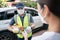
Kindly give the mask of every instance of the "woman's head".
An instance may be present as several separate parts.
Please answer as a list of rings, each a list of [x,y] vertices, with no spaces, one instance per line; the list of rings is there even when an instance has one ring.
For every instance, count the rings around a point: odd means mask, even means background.
[[[52,15],[52,17],[55,16],[55,17],[60,19],[60,0],[40,0],[36,1],[38,2],[38,7],[37,5],[38,9],[38,12],[43,14],[41,14],[43,17],[46,16],[48,17],[45,19],[49,19]]]

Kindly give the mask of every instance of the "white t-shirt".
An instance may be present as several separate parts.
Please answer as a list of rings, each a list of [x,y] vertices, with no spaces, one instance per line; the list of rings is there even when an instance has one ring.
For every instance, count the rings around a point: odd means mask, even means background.
[[[33,39],[31,40],[60,40],[60,33],[50,32],[46,32],[41,35],[36,37],[31,38]]]

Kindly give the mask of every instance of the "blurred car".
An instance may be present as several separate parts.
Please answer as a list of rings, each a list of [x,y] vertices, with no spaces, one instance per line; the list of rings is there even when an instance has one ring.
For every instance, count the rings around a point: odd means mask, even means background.
[[[15,34],[11,32],[8,30],[9,24],[11,20],[12,17],[18,13],[14,12],[16,11],[16,8],[15,7],[12,7],[8,8],[0,8],[1,9],[0,12],[0,38],[3,40],[3,38],[7,40],[7,39],[10,40],[8,39],[15,40],[17,40],[14,38],[16,38]],[[25,7],[25,11],[26,13],[30,13],[32,16],[35,24],[35,28],[34,29],[41,27],[42,27],[43,24],[40,18],[39,19],[39,15],[36,9],[28,7]]]

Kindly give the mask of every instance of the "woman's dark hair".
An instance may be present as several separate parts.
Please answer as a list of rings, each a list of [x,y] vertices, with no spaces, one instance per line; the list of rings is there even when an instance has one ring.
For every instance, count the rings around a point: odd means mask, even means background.
[[[45,5],[47,5],[50,11],[56,16],[60,18],[60,0],[39,0],[37,1],[41,6],[42,9],[44,6]]]

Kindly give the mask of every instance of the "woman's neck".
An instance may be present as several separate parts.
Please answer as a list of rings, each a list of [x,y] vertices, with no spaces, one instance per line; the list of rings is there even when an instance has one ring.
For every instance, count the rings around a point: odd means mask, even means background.
[[[51,18],[50,22],[49,23],[48,31],[50,31],[60,33],[60,19],[58,18]]]

